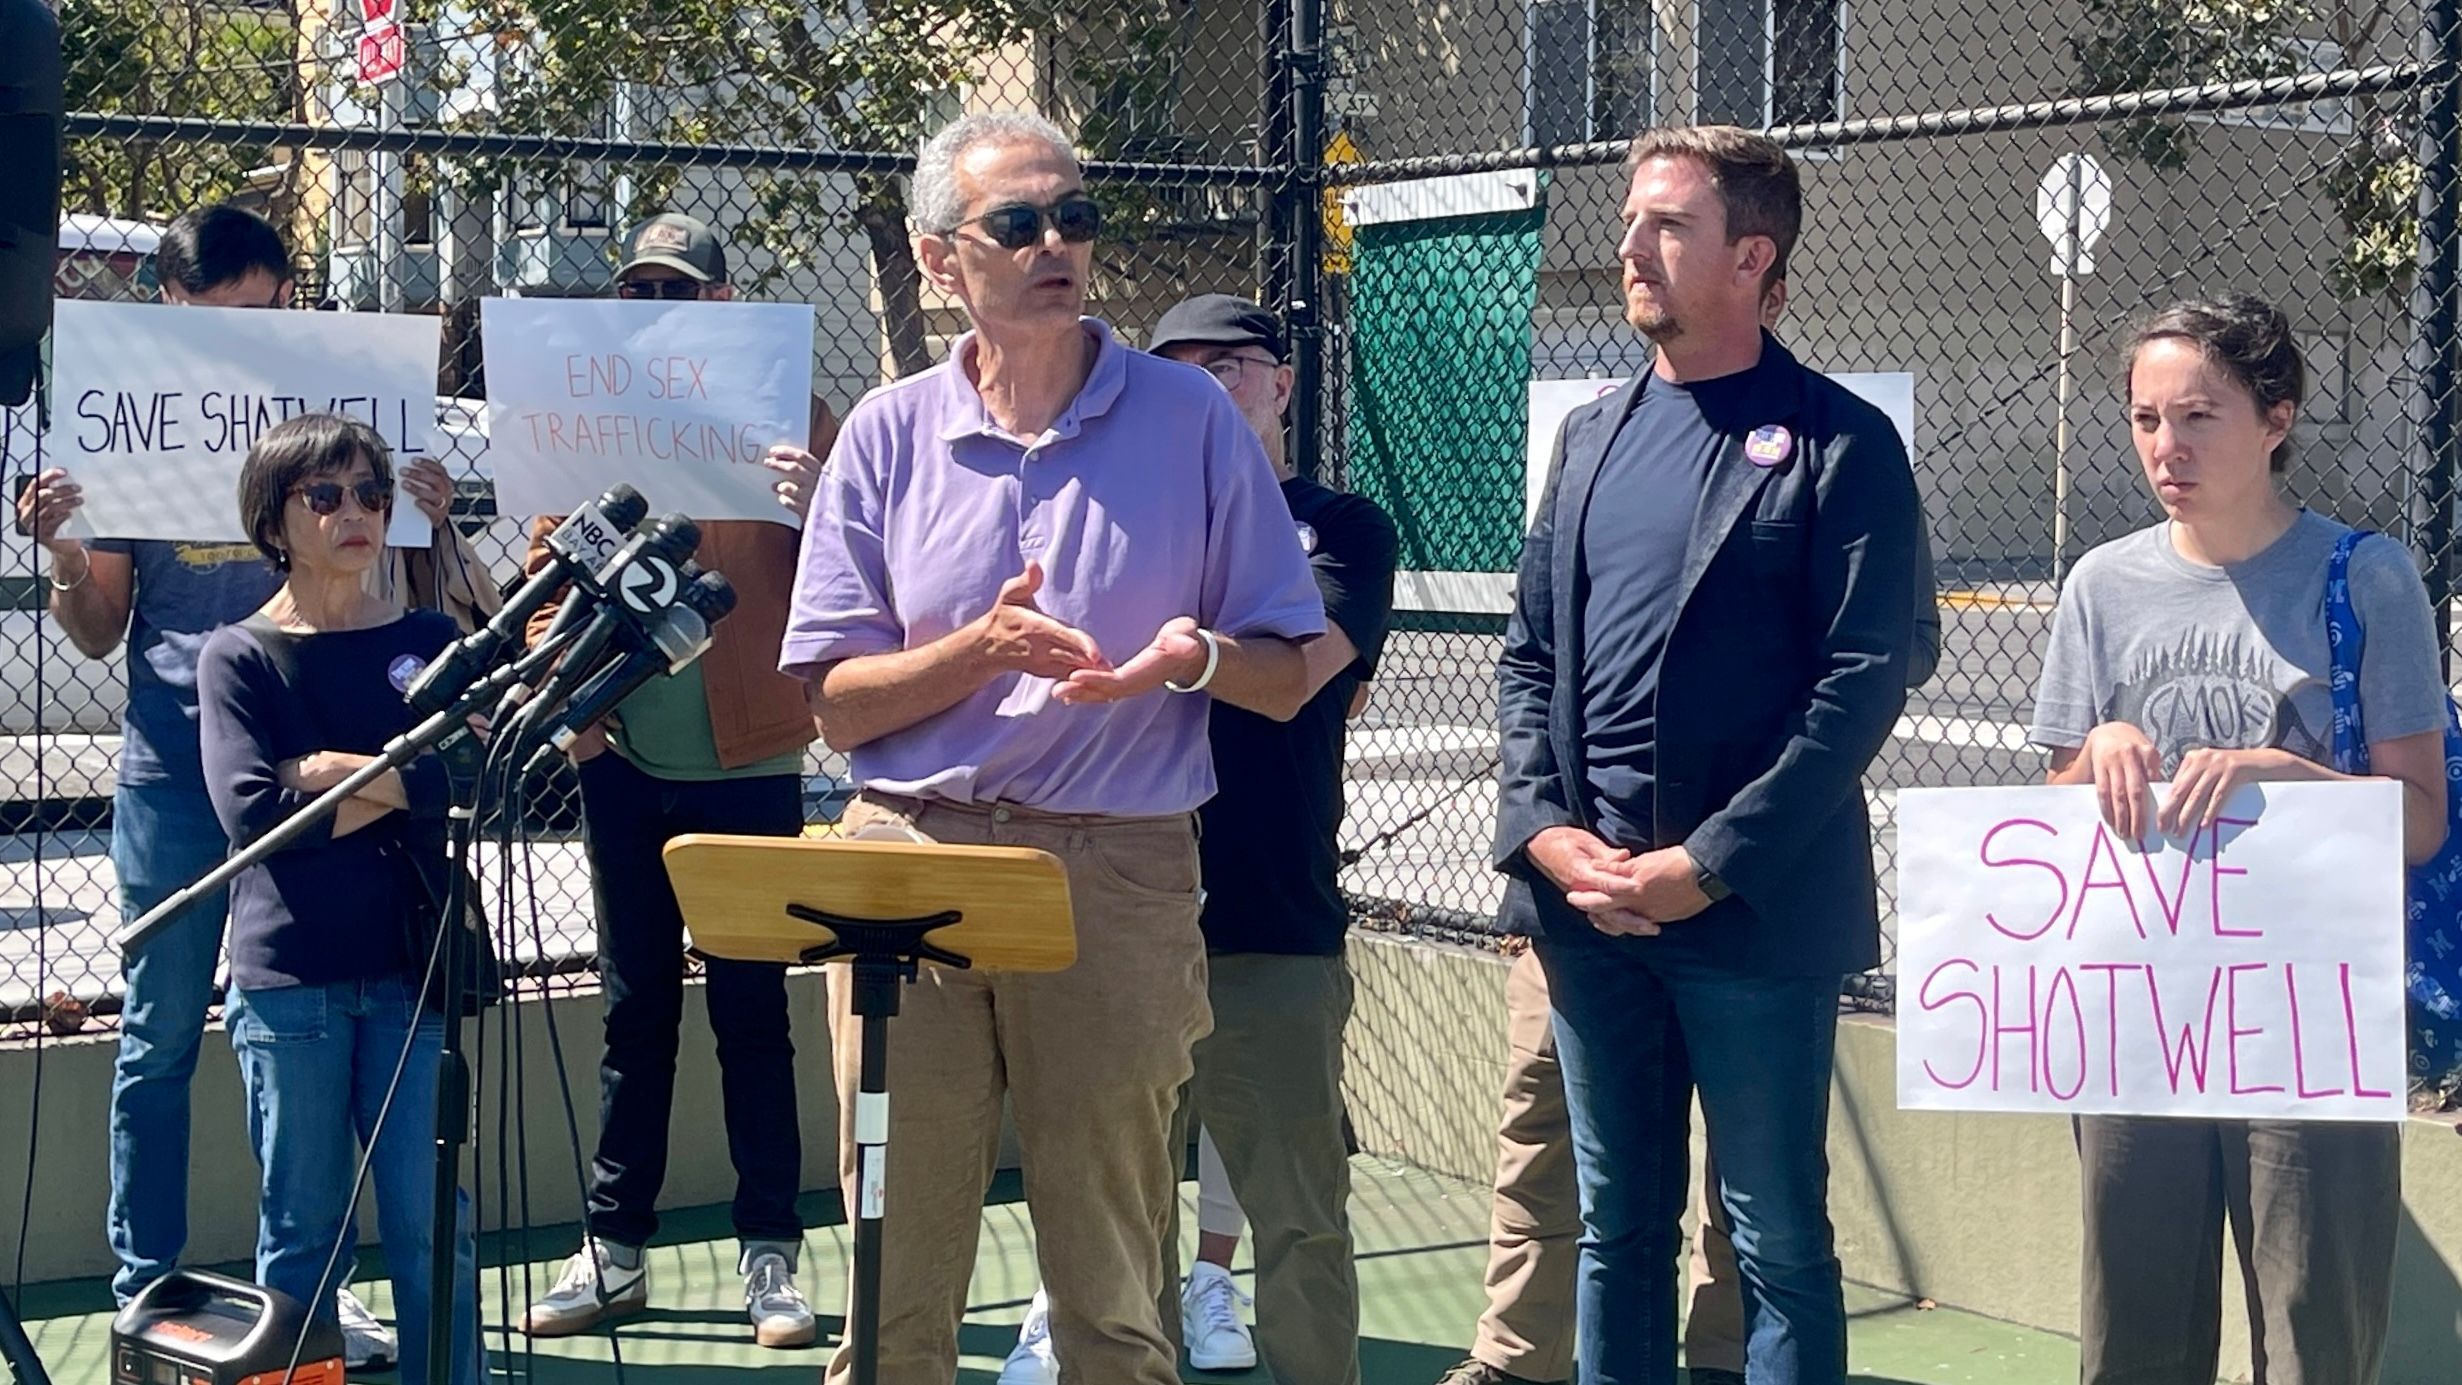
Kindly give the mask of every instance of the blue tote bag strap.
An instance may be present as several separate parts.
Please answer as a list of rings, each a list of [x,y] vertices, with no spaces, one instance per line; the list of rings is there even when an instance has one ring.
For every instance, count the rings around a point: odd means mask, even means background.
[[[2449,797],[2448,816],[2454,827],[2438,856],[2407,874],[2406,981],[2413,1088],[2449,1093],[2462,1089],[2462,793]],[[2331,658],[2330,677],[2335,768],[2346,774],[2371,774],[2370,758],[2358,688],[2366,634],[2350,601],[2349,566],[2352,553],[2369,534],[2355,531],[2340,539],[2329,565],[2325,604]],[[2448,785],[2462,786],[2462,728],[2449,697],[2445,743]]]
[[[2350,600],[2349,569],[2352,553],[2370,533],[2356,530],[2341,537],[2330,559],[2325,595],[2325,610],[2331,658],[2329,682],[2333,715],[2332,738],[2335,767],[2341,773],[2363,775],[2370,773],[2370,758],[2359,696],[2359,674],[2366,636]]]

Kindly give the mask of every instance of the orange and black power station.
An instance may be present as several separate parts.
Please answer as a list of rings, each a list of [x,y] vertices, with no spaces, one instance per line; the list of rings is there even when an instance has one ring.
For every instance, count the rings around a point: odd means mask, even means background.
[[[310,1325],[306,1308],[286,1295],[258,1285],[215,1274],[185,1269],[172,1272],[145,1289],[113,1320],[111,1385],[344,1385],[343,1339],[338,1325],[327,1321]],[[299,1368],[285,1373],[297,1348]]]

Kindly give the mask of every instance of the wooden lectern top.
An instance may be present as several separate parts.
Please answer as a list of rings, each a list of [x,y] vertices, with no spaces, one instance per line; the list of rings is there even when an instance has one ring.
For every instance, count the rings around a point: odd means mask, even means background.
[[[929,942],[967,958],[980,970],[1058,971],[1076,961],[1073,916],[1064,868],[1053,854],[1028,848],[861,840],[828,840],[687,833],[669,840],[662,853],[694,947],[721,958],[794,963],[809,949],[832,940],[829,929],[788,916],[786,905],[797,904],[855,919],[894,921],[958,909],[964,918],[929,935]]]

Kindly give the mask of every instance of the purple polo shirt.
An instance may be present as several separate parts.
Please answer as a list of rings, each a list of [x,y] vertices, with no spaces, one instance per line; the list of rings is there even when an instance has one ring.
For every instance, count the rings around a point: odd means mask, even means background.
[[[1013,438],[991,421],[966,371],[975,339],[962,337],[945,364],[872,392],[846,416],[805,532],[779,667],[808,680],[827,662],[923,646],[980,617],[1030,557],[1044,566],[1040,610],[1091,635],[1107,659],[1124,663],[1178,615],[1225,634],[1303,639],[1325,631],[1323,605],[1269,462],[1226,392],[1202,371],[1127,348],[1099,320],[1084,321],[1099,349],[1085,385],[1051,428],[1037,439]],[[968,803],[1008,803],[1052,812],[1136,816],[1190,812],[1216,791],[1208,739],[1209,698],[1160,692],[1112,704],[1070,707],[1055,700],[1051,679],[1008,673],[947,711],[853,751],[852,776],[867,788]]]

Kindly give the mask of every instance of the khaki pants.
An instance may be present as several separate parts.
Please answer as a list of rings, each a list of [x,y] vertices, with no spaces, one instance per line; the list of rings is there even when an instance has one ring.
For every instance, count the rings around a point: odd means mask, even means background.
[[[1252,1231],[1257,1274],[1255,1335],[1262,1361],[1276,1380],[1294,1385],[1358,1385],[1359,1298],[1347,1212],[1350,1172],[1342,1125],[1342,1041],[1352,1004],[1353,981],[1342,957],[1215,953],[1208,961],[1214,1031],[1195,1045],[1190,1112],[1211,1137]],[[1167,1247],[1176,1256],[1176,1233]]]
[[[1509,1052],[1492,1207],[1487,1309],[1478,1323],[1471,1356],[1508,1374],[1542,1382],[1568,1381],[1573,1374],[1574,1290],[1581,1223],[1568,1117],[1555,1050],[1545,975],[1534,954],[1525,951],[1513,962],[1507,982]],[[1742,1310],[1734,1255],[1713,1168],[1707,1161],[1694,1197],[1698,1227],[1691,1254],[1691,1299],[1684,1325],[1687,1367],[1744,1371],[1745,1355]]]
[[[923,969],[889,1027],[890,1120],[879,1376],[884,1385],[948,1385],[957,1373],[958,1337],[995,1153],[1004,1091],[1018,1133],[1040,1271],[1050,1293],[1052,1341],[1067,1385],[1177,1385],[1176,1359],[1155,1306],[1167,1278],[1161,1240],[1174,1210],[1179,1167],[1168,1138],[1180,1090],[1191,1074],[1190,1046],[1209,1029],[1193,817],[1111,819],[962,806],[865,793],[846,811],[845,830],[892,818],[937,842],[1033,847],[1054,853],[1066,867],[1079,946],[1076,965],[1051,975]],[[846,969],[830,969],[832,1035],[838,1090],[855,1091],[859,1046]],[[853,1101],[840,1101],[841,1184],[855,1206]],[[842,1346],[827,1373],[833,1385],[851,1378],[852,1357]]]
[[[2082,1385],[2209,1385],[2216,1377],[2222,1307],[2222,1238],[2228,1222],[2247,1296],[2257,1385],[2372,1385],[2384,1356],[2400,1201],[2399,1129],[2396,1125],[2087,1117],[2077,1122],[2084,1201]]]

